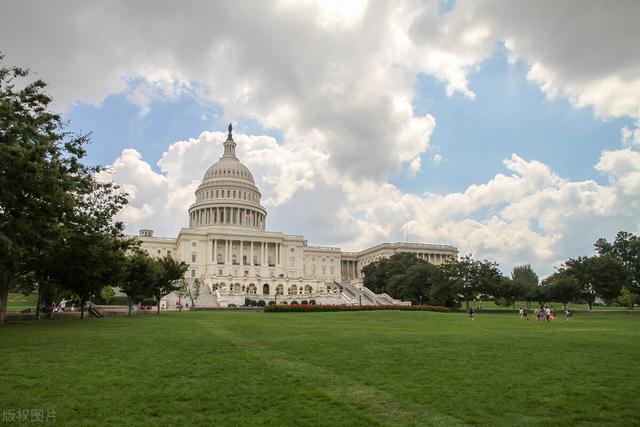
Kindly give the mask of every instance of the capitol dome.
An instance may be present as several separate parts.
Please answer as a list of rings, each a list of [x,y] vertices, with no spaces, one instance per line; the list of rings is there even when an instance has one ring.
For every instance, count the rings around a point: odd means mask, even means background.
[[[221,178],[238,179],[248,181],[252,184],[255,184],[253,177],[249,169],[236,158],[225,158],[224,156],[220,160],[211,166],[206,172],[203,178],[203,182],[207,180]]]
[[[266,225],[266,211],[260,203],[261,194],[255,183],[253,176],[247,167],[240,162],[235,153],[236,144],[232,136],[232,127],[230,123],[228,136],[224,144],[224,153],[220,160],[208,168],[199,187],[196,191],[196,201],[189,209],[189,221],[190,227],[230,226],[264,230]]]

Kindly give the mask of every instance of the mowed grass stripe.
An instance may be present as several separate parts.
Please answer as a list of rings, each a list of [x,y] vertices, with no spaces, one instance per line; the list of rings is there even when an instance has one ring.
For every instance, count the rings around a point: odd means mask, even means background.
[[[561,319],[546,325],[507,315],[482,315],[473,323],[461,314],[398,312],[283,314],[252,313],[186,312],[136,318],[89,319],[85,321],[28,322],[0,327],[0,369],[0,408],[55,408],[60,425],[106,424],[147,425],[151,424],[348,425],[380,424],[431,425],[478,424],[513,425],[587,423],[604,425],[637,424],[635,413],[640,404],[638,382],[640,370],[636,362],[640,344],[640,316],[579,316],[570,323]]]
[[[332,403],[330,410],[340,406],[340,414],[348,408],[355,418],[347,423],[369,425],[393,424],[405,420],[413,420],[432,425],[462,425],[461,421],[450,416],[434,413],[425,407],[421,407],[406,401],[401,401],[388,392],[372,386],[366,386],[342,374],[344,370],[340,366],[324,367],[312,364],[269,345],[269,339],[245,339],[231,331],[225,330],[226,338],[240,348],[251,348],[257,366],[267,366],[279,377],[288,379],[285,384],[295,395],[313,390],[314,394],[323,396],[323,400]],[[328,423],[348,421],[341,415],[339,419]],[[323,422],[312,417],[308,422]],[[214,334],[220,336],[221,329]],[[306,421],[303,417],[298,421]]]

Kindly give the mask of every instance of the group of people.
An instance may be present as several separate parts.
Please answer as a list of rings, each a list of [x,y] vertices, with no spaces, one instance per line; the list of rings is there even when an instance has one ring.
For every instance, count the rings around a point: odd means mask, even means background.
[[[55,312],[63,312],[68,310],[66,309],[70,309],[71,311],[75,311],[75,305],[72,301],[70,308],[67,307],[67,303],[71,301],[63,299],[58,303],[59,304],[53,303],[52,307],[52,311]]]
[[[534,314],[536,322],[550,322],[556,318],[556,312],[555,308],[546,306],[542,306],[535,309]],[[520,319],[524,320],[528,320],[528,309],[525,307],[521,307],[519,311]],[[567,308],[565,308],[565,314],[566,320],[571,320],[574,314]]]
[[[534,312],[534,316],[537,322],[543,323],[544,322],[550,322],[556,318],[556,312],[555,308],[547,306],[542,306],[535,309]],[[520,319],[523,320],[528,320],[529,309],[525,307],[520,307],[519,311]],[[470,319],[472,321],[476,319],[476,309],[473,307],[469,307],[467,311]],[[573,312],[567,308],[565,308],[565,312],[566,320],[571,320],[573,316]]]

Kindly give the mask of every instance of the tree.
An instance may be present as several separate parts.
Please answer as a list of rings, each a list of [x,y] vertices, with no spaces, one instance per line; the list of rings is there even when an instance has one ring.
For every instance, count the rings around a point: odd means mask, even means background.
[[[546,302],[550,300],[549,286],[544,280],[540,285],[536,285],[536,286],[529,289],[529,293],[528,297],[529,297],[531,301],[535,301],[541,306],[545,306]]]
[[[621,231],[616,234],[614,242],[610,244],[605,238],[600,238],[594,245],[599,255],[609,255],[614,257],[621,261],[626,268],[632,273],[632,286],[628,289],[631,293],[640,294],[640,237],[624,231]]]
[[[515,308],[515,302],[520,299],[524,299],[527,291],[526,285],[523,281],[515,280],[505,277],[501,281],[495,293],[496,303]]]
[[[618,259],[608,255],[590,257],[579,257],[575,259],[569,259],[565,264],[564,271],[576,280],[580,287],[581,294],[581,298],[586,301],[591,310],[596,297],[599,296],[606,300],[613,300],[619,295],[622,287],[630,287],[632,282],[632,276],[628,269]]]
[[[200,295],[200,289],[201,285],[200,281],[196,278],[193,283],[192,286],[187,288],[192,305],[192,309],[195,309],[196,303]]]
[[[152,287],[152,293],[156,300],[157,306],[157,314],[160,314],[160,302],[163,297],[174,291],[178,290],[180,286],[179,281],[184,275],[188,268],[188,265],[182,261],[178,262],[168,255],[159,260],[162,272],[158,280],[156,280]]]
[[[15,286],[20,277],[32,273],[40,295],[50,299],[59,291],[55,287],[67,283],[60,280],[61,269],[51,262],[61,257],[60,248],[70,252],[65,243],[83,235],[90,241],[89,235],[97,233],[118,234],[122,225],[112,224],[113,215],[126,203],[126,199],[112,183],[100,183],[93,178],[102,168],[85,166],[81,161],[85,154],[84,146],[89,142],[89,135],[75,135],[65,131],[65,125],[61,117],[47,110],[52,99],[45,94],[45,83],[40,80],[25,84],[21,80],[27,77],[28,71],[20,68],[0,66],[0,323],[4,322],[8,293]],[[81,293],[87,294],[86,289],[81,289]]]
[[[131,315],[132,307],[134,301],[154,295],[152,289],[160,278],[163,272],[160,263],[156,260],[152,258],[145,252],[141,250],[135,250],[126,258],[126,265],[124,273],[121,277],[120,287],[121,291],[127,295],[129,309],[128,314]]]
[[[442,267],[442,272],[446,280],[448,280],[455,293],[462,295],[465,300],[466,308],[469,309],[469,301],[477,295],[481,293],[492,295],[496,294],[503,277],[496,262],[475,260],[469,254],[460,259],[447,262]]]
[[[48,107],[51,100],[44,92],[45,83],[39,80],[26,85],[21,89],[15,89],[24,84],[21,80],[28,76],[28,70],[16,67],[8,68],[0,65],[0,323],[4,322],[9,289],[15,286],[18,277],[28,271],[30,263],[38,259],[42,254],[50,251],[51,242],[57,240],[59,233],[58,224],[73,207],[71,191],[75,188],[75,174],[82,175],[86,170],[78,161],[84,154],[82,146],[87,141],[85,137],[74,138],[64,133],[61,118],[49,112]]]
[[[115,297],[115,292],[112,286],[108,285],[107,285],[100,290],[100,299],[106,303],[110,303]]]
[[[99,233],[73,233],[62,242],[58,251],[54,258],[58,267],[51,271],[51,275],[57,283],[59,288],[67,290],[77,295],[80,300],[81,320],[84,316],[84,311],[86,303],[89,299],[100,294],[101,288],[118,280],[121,274],[121,270],[124,266],[123,248],[128,242],[114,235]]]
[[[555,273],[546,280],[549,286],[548,291],[549,298],[553,301],[561,302],[565,308],[568,303],[578,298],[579,298],[581,289],[577,280],[573,277],[572,277],[564,271]]]
[[[178,308],[181,313],[182,307],[182,299],[186,298],[188,294],[188,283],[186,279],[182,278],[177,282],[175,291],[178,297]]]
[[[414,253],[396,253],[389,258],[385,258],[367,265],[363,269],[364,281],[364,285],[376,293],[386,292],[392,295],[389,291],[388,287],[390,278],[396,275],[405,274],[409,268],[416,264],[421,263],[426,264],[427,262],[418,258]]]
[[[624,286],[621,290],[620,294],[616,300],[617,300],[617,302],[628,308],[633,309],[634,304],[637,297],[632,293],[625,287]]]

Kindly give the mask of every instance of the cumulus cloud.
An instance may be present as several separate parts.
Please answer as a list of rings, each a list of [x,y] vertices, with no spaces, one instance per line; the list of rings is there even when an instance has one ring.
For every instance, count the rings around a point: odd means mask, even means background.
[[[409,194],[389,183],[389,177],[415,173],[444,160],[438,153],[423,163],[437,119],[428,114],[417,114],[413,107],[415,78],[423,72],[443,81],[450,96],[460,95],[470,102],[476,97],[468,79],[495,51],[496,44],[504,43],[512,59],[529,63],[528,78],[551,99],[565,98],[576,107],[592,107],[598,118],[637,117],[640,110],[640,53],[635,30],[640,4],[636,1],[461,1],[448,13],[439,13],[438,2],[388,1],[298,1],[254,2],[238,7],[236,2],[79,1],[39,2],[31,0],[7,0],[0,16],[0,38],[9,63],[29,66],[49,83],[58,109],[66,110],[78,102],[98,104],[111,94],[124,92],[144,116],[155,99],[175,98],[186,92],[221,106],[228,120],[253,119],[265,128],[280,130],[282,141],[265,136],[236,135],[239,155],[253,172],[270,213],[271,227],[293,233],[304,231],[310,241],[356,249],[385,240],[401,240],[403,226],[408,225],[415,239],[458,244],[461,249],[509,262],[533,261],[545,266],[591,244],[587,240],[625,228],[637,231],[639,181],[637,156],[630,149],[604,152],[595,168],[609,180],[606,186],[593,181],[568,182],[543,163],[515,155],[505,160],[503,172],[454,194]],[[147,226],[169,236],[187,223],[186,210],[205,170],[221,155],[222,132],[203,132],[199,137],[173,143],[158,162],[159,173],[135,150],[126,150],[112,163],[110,176],[130,192],[131,205],[122,213],[131,231]],[[621,129],[622,140],[629,146],[637,146],[638,127]]]
[[[530,262],[543,274],[549,273],[553,265],[576,254],[575,240],[579,240],[588,248],[598,237],[612,235],[619,229],[638,230],[640,213],[640,154],[628,149],[603,152],[595,168],[609,179],[608,186],[591,181],[571,181],[564,179],[543,163],[513,155],[503,163],[506,170],[485,183],[468,186],[465,191],[446,194],[426,193],[420,195],[406,193],[394,185],[367,179],[357,181],[333,179],[326,165],[326,157],[292,146],[280,146],[272,137],[237,134],[238,155],[252,171],[268,208],[268,229],[293,233],[304,231],[311,243],[339,245],[345,250],[359,250],[382,241],[400,241],[408,225],[412,240],[455,244],[464,254],[469,252],[501,261],[506,269],[517,263]],[[208,166],[220,158],[226,134],[219,132],[204,132],[199,137],[172,144],[159,162],[160,173],[154,172],[135,150],[128,149],[112,164],[110,178],[124,185],[131,195],[130,204],[122,213],[132,234],[140,228],[154,228],[159,235],[174,236],[187,221],[187,208],[194,200],[194,192]]]
[[[592,107],[597,116],[605,119],[624,116],[637,116],[640,109],[640,46],[637,42],[637,20],[640,15],[640,3],[632,0],[610,2],[601,0],[569,0],[558,2],[549,0],[533,1],[517,1],[482,0],[470,2],[459,2],[445,25],[453,25],[452,32],[467,28],[471,25],[486,28],[491,42],[502,41],[510,52],[513,59],[522,59],[530,64],[529,79],[536,83],[549,98],[564,97],[577,107]]]

